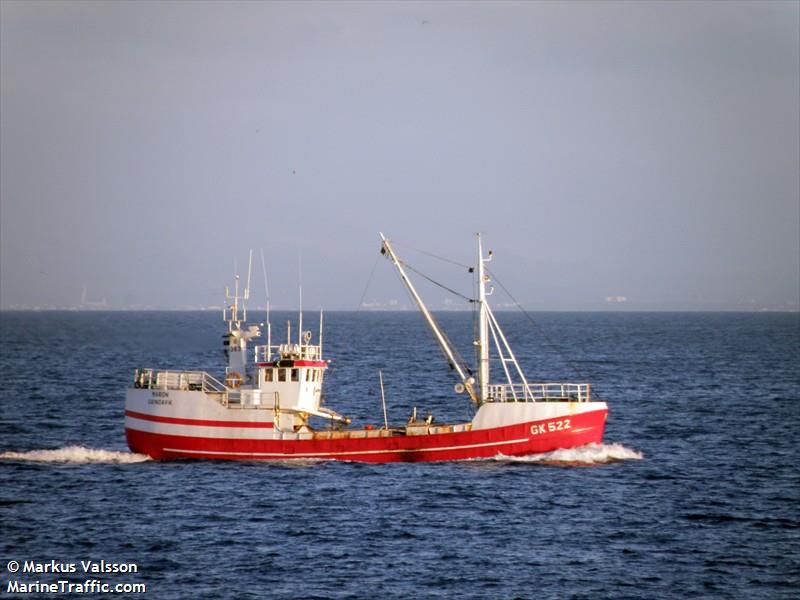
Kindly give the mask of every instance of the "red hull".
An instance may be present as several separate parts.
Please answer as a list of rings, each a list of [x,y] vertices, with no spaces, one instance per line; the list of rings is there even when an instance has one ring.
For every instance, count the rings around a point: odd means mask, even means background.
[[[518,456],[548,452],[561,448],[569,448],[602,441],[608,410],[597,410],[571,416],[569,429],[562,430],[549,425],[564,419],[551,419],[488,429],[473,430],[461,432],[411,436],[397,435],[385,437],[295,440],[211,438],[152,433],[126,428],[127,441],[131,450],[161,460],[190,458],[236,460],[333,459],[376,463],[445,461],[493,457],[497,455]]]

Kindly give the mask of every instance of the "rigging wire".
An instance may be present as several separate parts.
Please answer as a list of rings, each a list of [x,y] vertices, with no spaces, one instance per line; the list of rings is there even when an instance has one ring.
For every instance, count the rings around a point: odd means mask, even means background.
[[[413,267],[403,260],[398,261],[404,266],[418,275],[437,286],[449,292],[454,295],[459,297],[463,299],[469,303],[473,303],[476,301],[474,299],[464,295],[459,292],[452,289],[439,282],[436,281]]]
[[[497,277],[496,275],[487,268],[486,270],[494,281],[499,285],[517,307],[545,340],[560,356],[567,366],[571,368],[580,379],[586,379],[582,373],[561,349],[544,331],[539,325],[513,296]]]
[[[403,260],[398,260],[402,265],[433,284],[462,299],[469,303],[476,303],[475,299],[469,297],[433,279],[412,266]],[[363,303],[365,297],[374,275],[378,260],[382,255],[378,254],[371,270],[360,299],[357,311],[361,310]],[[471,268],[449,260],[442,257],[438,257],[432,254],[419,250],[421,252],[459,266],[462,266],[471,270]]]
[[[471,377],[475,374],[467,362],[463,357],[444,330],[441,326],[437,324],[440,333],[448,345],[460,367]],[[398,262],[434,284],[456,295],[466,299],[470,302],[474,302],[474,300],[468,298],[459,293],[444,286],[425,275],[398,258]],[[455,366],[442,347],[436,344],[440,351],[445,358],[448,365],[451,370],[455,370]],[[403,288],[412,304],[417,303],[404,283]]]
[[[475,298],[471,298],[433,279],[412,266],[406,262],[398,259],[401,264],[421,277],[433,284],[462,299],[473,306],[473,315],[475,315],[477,310],[477,302]],[[440,332],[447,342],[461,366],[470,377],[475,376],[472,369],[440,326]],[[409,248],[423,254],[442,261],[451,264],[467,269],[469,273],[473,273],[474,269],[472,266],[463,264],[458,262],[412,246],[406,245]],[[474,317],[472,322],[476,323]]]
[[[381,253],[377,253],[376,258],[371,270],[365,286],[361,296],[361,298],[357,307],[356,312],[360,312],[362,308],[365,297],[374,275],[378,262],[381,257]]]
[[[468,269],[472,269],[472,266],[463,264],[448,258],[414,247],[410,245],[401,243],[400,245],[408,247],[410,249],[433,258],[440,260],[444,262]],[[395,245],[397,244],[395,240]]]

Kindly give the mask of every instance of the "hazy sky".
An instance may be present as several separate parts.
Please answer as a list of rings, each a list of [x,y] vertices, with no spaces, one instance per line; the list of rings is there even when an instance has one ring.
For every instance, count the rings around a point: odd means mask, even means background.
[[[408,261],[468,293],[468,274],[410,250],[420,248],[467,263],[474,252],[473,232],[481,230],[495,254],[494,270],[520,301],[532,308],[603,308],[608,296],[627,296],[626,308],[798,308],[800,289],[800,3],[588,2],[293,3],[5,2],[0,3],[0,306],[78,304],[84,284],[93,300],[105,297],[110,305],[176,307],[219,304],[236,262],[245,271],[248,248],[264,248],[274,306],[295,307],[300,254],[305,306],[355,310],[376,263],[379,229],[396,239]],[[365,301],[407,300],[389,265],[381,260],[366,291]],[[258,260],[252,285],[256,303],[264,303]],[[431,290],[431,302],[441,304],[445,294]]]

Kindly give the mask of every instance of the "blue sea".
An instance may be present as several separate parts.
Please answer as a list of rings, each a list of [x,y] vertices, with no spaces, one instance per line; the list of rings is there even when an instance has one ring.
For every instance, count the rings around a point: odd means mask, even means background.
[[[208,312],[2,312],[0,324],[0,596],[9,596],[9,583],[58,582],[145,583],[148,598],[474,598],[478,599],[601,598],[796,598],[800,596],[800,314],[773,313],[541,313],[497,313],[531,381],[586,380],[611,409],[604,444],[537,457],[444,463],[375,465],[340,462],[155,462],[127,451],[123,427],[124,393],[136,367],[204,369],[219,375],[223,368],[221,314]],[[325,383],[326,404],[362,425],[382,423],[378,371],[383,371],[390,422],[404,422],[415,405],[441,422],[471,419],[469,399],[453,393],[454,378],[417,313],[333,312],[325,314],[324,353],[332,361]],[[437,315],[464,357],[471,360],[472,314],[454,312]],[[136,564],[136,573],[84,574],[80,560]],[[75,574],[25,572],[25,563],[76,566]],[[108,594],[21,594],[28,597],[108,597]],[[284,331],[289,313],[273,315],[274,331]],[[305,325],[316,332],[316,321],[306,314]]]

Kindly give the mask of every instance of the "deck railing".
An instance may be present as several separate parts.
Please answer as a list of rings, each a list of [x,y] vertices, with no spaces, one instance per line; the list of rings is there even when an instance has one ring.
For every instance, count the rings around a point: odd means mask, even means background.
[[[258,389],[229,388],[207,372],[201,371],[178,371],[147,369],[135,369],[134,387],[153,390],[200,391],[213,395],[219,403],[226,407],[233,408],[255,408],[272,409],[277,401],[277,392],[263,392]]]
[[[301,344],[282,344],[275,346],[259,345],[254,348],[254,357],[256,363],[271,362],[273,355],[277,358],[290,358],[298,360],[320,360],[321,352],[319,345]]]
[[[226,393],[227,389],[224,384],[205,371],[178,371],[147,369],[135,369],[135,375],[134,386],[139,388],[169,390],[184,390],[201,391],[215,393]]]
[[[254,389],[241,389],[236,389],[230,390],[222,397],[221,401],[223,405],[229,408],[256,409],[273,409],[277,404],[278,391],[270,392]]]
[[[564,401],[589,402],[591,393],[590,384],[586,383],[530,383],[526,384],[490,384],[487,390],[488,396],[487,401],[500,402]]]

